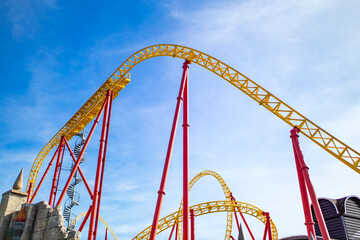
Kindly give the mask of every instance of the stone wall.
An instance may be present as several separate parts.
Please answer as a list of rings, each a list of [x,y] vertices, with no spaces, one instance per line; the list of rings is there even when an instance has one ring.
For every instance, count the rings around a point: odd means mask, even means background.
[[[3,227],[1,224],[0,240],[45,240],[49,239],[54,240],[80,240],[80,232],[74,231],[68,232],[66,227],[64,225],[64,219],[63,219],[61,206],[57,206],[53,209],[44,201],[43,201],[36,204],[24,203],[12,208],[12,212],[8,210],[1,212],[0,219],[4,219],[3,212],[6,212],[8,221]]]
[[[10,226],[11,222],[15,217],[15,213],[17,212],[21,209],[21,205],[26,202],[27,198],[27,194],[18,190],[13,189],[9,191],[2,194],[2,197],[0,205],[0,240],[6,239],[5,238],[8,230]]]

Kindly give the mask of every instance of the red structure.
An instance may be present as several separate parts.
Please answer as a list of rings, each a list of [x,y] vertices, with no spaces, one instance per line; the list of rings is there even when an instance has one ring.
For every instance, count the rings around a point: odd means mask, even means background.
[[[270,214],[267,212],[263,212],[263,215],[267,216],[266,217],[266,221],[264,233],[263,240],[265,240],[267,235],[268,235],[268,239],[271,240],[272,240],[271,225],[270,218]]]
[[[188,94],[187,93],[188,70],[190,62],[186,59],[183,65],[183,72],[176,106],[168,147],[161,181],[153,220],[152,226],[150,234],[150,240],[155,240],[156,236],[156,231],[158,227],[158,223],[162,204],[163,197],[165,194],[165,188],[171,157],[179,115],[182,100],[184,100],[184,104],[188,105],[187,98]],[[189,226],[189,216],[188,193],[188,121],[187,123],[188,115],[188,106],[184,107],[183,111],[184,113],[184,121],[186,120],[183,125],[184,130],[184,157],[183,161],[184,163],[183,186],[183,222],[184,240],[188,240]]]
[[[242,213],[240,212],[242,211],[238,211],[250,235],[252,239],[252,240],[256,240],[255,239],[249,226]],[[238,229],[240,232],[240,224],[237,216],[237,212],[235,210],[234,213]],[[232,193],[230,193],[231,199],[232,201],[236,202],[236,200]]]
[[[195,240],[195,217],[194,210],[192,209],[190,209],[190,213],[191,225],[191,240]]]
[[[311,235],[316,236],[314,227],[314,223],[312,218],[308,196],[309,193],[311,199],[322,236],[324,240],[331,240],[320,208],[314,188],[310,179],[310,176],[308,171],[309,169],[306,164],[300,147],[299,140],[298,141],[300,129],[295,126],[290,132],[294,151],[296,165],[301,194],[304,212],[305,218],[305,224],[307,228],[308,238],[311,239]]]
[[[102,187],[104,174],[106,154],[110,123],[113,95],[113,94],[109,89],[103,104],[95,120],[89,134],[77,159],[71,149],[65,136],[62,137],[58,147],[38,185],[30,201],[32,203],[50,169],[51,165],[57,156],[57,159],[50,193],[49,202],[50,206],[55,206],[56,196],[59,183],[60,172],[66,146],[74,163],[74,165],[56,205],[60,205],[64,197],[74,175],[77,170],[79,172],[92,200],[92,204],[89,209],[79,229],[81,232],[90,216],[88,239],[96,239],[97,228],[98,222],[101,199]],[[86,149],[95,129],[103,112],[104,112],[100,143],[98,159],[95,182],[94,193],[91,189],[80,167],[79,168],[80,161]],[[32,191],[29,188],[29,193]]]

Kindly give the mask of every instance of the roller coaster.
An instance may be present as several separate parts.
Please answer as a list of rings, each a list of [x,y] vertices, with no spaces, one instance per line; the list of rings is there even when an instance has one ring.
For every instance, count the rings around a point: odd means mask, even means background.
[[[309,239],[316,239],[312,217],[310,213],[310,199],[313,205],[323,239],[330,239],[317,200],[314,188],[309,177],[308,170],[301,151],[298,139],[300,133],[305,136],[354,171],[360,174],[360,154],[356,151],[320,127],[252,80],[233,68],[221,61],[197,50],[179,45],[163,44],[150,46],[140,50],[124,61],[90,98],[41,150],[35,160],[31,169],[27,184],[27,191],[29,195],[29,202],[33,202],[35,197],[39,190],[55,159],[57,159],[52,187],[50,193],[49,205],[60,205],[67,191],[76,172],[79,173],[92,200],[92,204],[86,213],[79,230],[81,230],[90,217],[88,239],[96,239],[97,224],[100,217],[99,213],[103,180],[112,106],[112,102],[126,86],[130,81],[130,70],[139,63],[150,58],[165,56],[184,59],[183,70],[167,152],[152,225],[141,235],[147,239],[154,240],[157,234],[165,229],[176,225],[183,230],[178,238],[189,240],[189,223],[190,215],[196,216],[217,211],[228,211],[228,221],[230,221],[231,212],[251,211],[242,203],[233,200],[224,189],[226,201],[221,201],[190,206],[188,200],[188,193],[192,185],[188,181],[188,77],[189,65],[194,63],[210,71],[223,79],[238,89],[292,127],[291,135],[305,218],[305,222]],[[181,105],[183,105],[183,164],[184,168],[183,175],[183,201],[179,211],[162,219],[159,218],[165,189],[166,181]],[[100,141],[98,161],[95,180],[95,187],[91,189],[79,165],[94,131],[103,113],[103,120]],[[71,173],[59,197],[55,197],[58,190],[58,174],[64,152],[67,148],[74,163]],[[81,151],[75,155],[69,146],[69,140],[91,122],[94,122]],[[55,146],[55,152],[39,183],[36,185],[37,178],[41,167],[46,157]],[[269,218],[265,213],[262,219],[266,222],[268,231],[264,233],[264,240],[267,233],[270,239],[276,239]],[[230,237],[228,229],[225,237]],[[257,209],[254,214],[258,214]]]

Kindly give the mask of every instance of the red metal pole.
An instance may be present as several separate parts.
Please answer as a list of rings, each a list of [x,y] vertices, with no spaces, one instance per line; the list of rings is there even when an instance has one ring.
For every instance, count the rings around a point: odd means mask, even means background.
[[[106,104],[104,113],[102,129],[101,134],[99,151],[97,168],[96,173],[95,184],[94,189],[94,193],[92,205],[93,207],[90,219],[88,238],[88,240],[96,239],[96,233],[95,222],[99,220],[98,219],[96,215],[98,206],[99,192],[101,173],[103,162],[105,138],[109,106],[110,95],[108,91],[106,99]]]
[[[183,172],[183,239],[185,240],[189,240],[189,186],[188,182],[189,168],[189,133],[188,110],[188,76],[186,76],[185,87],[184,91],[183,116]]]
[[[233,240],[234,240],[236,239],[232,236],[229,237]]]
[[[236,212],[234,212],[234,214],[236,221],[238,229],[239,231],[240,229],[240,224],[237,217]]]
[[[80,161],[84,153],[91,138],[97,124],[98,124],[100,116],[101,116],[104,108],[107,102],[107,100],[105,100],[98,114],[90,131],[88,136],[80,153],[77,160],[69,177],[67,181],[56,205],[60,206],[63,199],[69,186],[76,171],[77,170],[80,163]]]
[[[30,201],[31,204],[34,200],[34,199],[38,192],[46,176],[49,171],[50,167],[51,167],[54,160],[58,153],[60,145],[59,145],[54,154],[51,160],[40,181]],[[31,195],[31,190],[30,193]]]
[[[195,240],[195,217],[194,210],[192,209],[190,209],[191,226],[191,240]]]
[[[87,221],[92,210],[92,205],[90,205],[90,206],[83,220],[83,221],[80,226],[78,230],[80,233],[83,229],[83,228],[85,225]]]
[[[169,238],[169,240],[170,240],[174,231],[176,225],[177,224],[173,225]]]
[[[315,236],[316,236],[315,231],[313,218],[311,212],[306,185],[302,174],[301,171],[297,154],[295,148],[294,143],[295,145],[293,138],[298,138],[297,132],[293,129],[291,132],[291,136],[293,145],[295,161],[296,165],[297,172],[301,196],[303,208],[305,220],[305,223],[307,230],[308,239],[312,238],[311,237],[311,233]]]
[[[27,203],[29,203],[30,197],[30,196],[32,189],[33,183],[32,184],[31,182],[28,190]]]
[[[266,222],[265,226],[263,238],[263,240],[266,240],[266,236],[268,232],[267,229],[267,224]]]
[[[105,236],[105,240],[107,240],[108,232],[108,228],[106,228]]]
[[[190,62],[186,60],[183,65],[183,71],[182,78],[178,95],[177,100],[173,122],[169,141],[168,146],[165,162],[163,170],[162,177],[158,194],[157,202],[154,215],[152,226],[150,234],[150,240],[155,240],[156,236],[156,231],[158,227],[158,222],[160,215],[163,197],[165,194],[165,188],[168,171],[174,142],[177,125],[183,94],[186,78],[188,71],[188,66]]]
[[[79,165],[78,170],[85,185],[89,193],[91,200],[93,197],[93,193],[83,173],[80,167]],[[70,155],[75,163],[76,163],[77,159],[76,159],[74,154],[70,147],[68,142],[66,138],[64,138],[65,142],[66,145],[68,150],[69,150]]]
[[[58,171],[60,166],[60,160],[62,155],[63,145],[63,138],[65,137],[61,137],[61,139],[59,145],[59,150],[57,158],[57,161],[55,167],[53,180],[51,190],[50,192],[49,203],[50,206],[53,206],[53,201],[55,201],[54,197],[55,193],[57,179],[58,175]]]
[[[255,239],[249,226],[245,218],[241,212],[239,208],[240,207],[236,207],[238,208],[238,211],[248,231],[252,239],[255,240]],[[235,197],[231,194],[233,193],[230,193],[231,199],[231,200],[235,202],[235,205],[237,205],[237,203]],[[237,220],[236,212],[234,212],[236,219]],[[240,225],[238,225],[238,229],[240,229]]]
[[[311,199],[314,209],[316,217],[317,218],[321,234],[324,240],[330,240],[330,237],[323,217],[322,212],[317,199],[314,188],[312,184],[308,170],[309,170],[304,160],[304,158],[300,148],[300,145],[298,139],[298,133],[300,132],[300,128],[295,127],[291,130],[291,134],[294,150],[296,154],[302,174],[303,177]]]
[[[175,238],[175,240],[177,240],[178,234],[178,222],[176,225]]]
[[[61,172],[63,160],[64,158],[65,148],[64,143],[62,143],[62,147],[61,152],[62,150],[61,158],[58,168],[58,174],[56,183],[54,193],[54,197],[52,206],[54,209],[54,205],[56,200],[56,196],[58,191],[58,187],[60,179]],[[64,136],[63,138],[65,138]]]
[[[271,225],[270,216],[268,212],[263,212],[263,213],[266,217],[266,226],[265,228],[268,233],[269,237],[269,240],[272,240],[272,238]]]
[[[101,201],[102,190],[104,173],[105,163],[107,148],[109,132],[110,123],[112,106],[113,94],[112,92],[109,92],[110,96],[108,111],[107,123],[106,127],[105,144],[103,154],[102,162],[102,167],[101,174],[99,191],[98,202],[97,210],[96,214],[96,218],[97,220],[99,217],[99,213]],[[98,221],[96,220],[95,223],[95,235],[97,230],[98,225]]]

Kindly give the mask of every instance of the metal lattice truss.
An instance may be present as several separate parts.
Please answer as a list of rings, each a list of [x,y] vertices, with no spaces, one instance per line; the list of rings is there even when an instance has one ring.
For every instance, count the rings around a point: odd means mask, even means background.
[[[36,179],[41,166],[47,155],[53,148],[59,145],[61,137],[64,136],[69,140],[77,133],[79,132],[89,123],[97,116],[104,101],[106,96],[107,90],[111,89],[110,90],[114,93],[113,98],[115,98],[119,93],[130,81],[130,74],[127,74],[122,77],[110,77],[90,98],[71,118],[59,131],[45,146],[40,152],[36,158],[33,164],[29,177],[27,185],[27,190],[32,182],[35,187]],[[33,187],[31,195],[33,194],[35,188]]]
[[[221,212],[239,212],[250,215],[258,219],[266,225],[266,216],[264,215],[262,210],[257,207],[247,203],[236,201],[213,201],[199,204],[191,206],[190,209],[193,209],[195,217],[207,214]],[[158,228],[156,235],[171,227],[183,221],[183,215],[182,211],[178,211],[167,216],[159,220]],[[151,229],[151,225],[135,237],[131,240],[138,240],[149,239]],[[271,219],[271,224],[272,238],[276,240],[278,239],[278,235],[276,227]]]
[[[303,134],[322,148],[355,171],[360,173],[360,154],[327,132],[295,110],[268,91],[238,71],[223,62],[204,53],[191,48],[177,45],[165,44],[161,44],[148,47],[141,50],[129,57],[109,78],[95,93],[88,101],[50,141],[40,152],[35,160],[29,176],[27,190],[31,182],[35,185],[37,175],[43,161],[52,148],[58,144],[61,136],[65,136],[69,139],[89,123],[98,110],[98,102],[104,98],[106,90],[110,88],[114,91],[115,96],[129,82],[129,72],[134,66],[143,61],[150,58],[162,56],[168,56],[185,59],[197,64],[205,68],[219,76],[240,90],[281,119],[291,126],[297,126]]]
[[[119,240],[119,239],[113,230],[107,222],[100,216],[99,215],[99,219],[109,231],[115,240]],[[73,226],[75,226],[76,222],[82,218],[82,217],[86,215],[87,212],[83,212],[85,213],[82,213],[75,218],[72,222]]]
[[[204,171],[203,171],[198,174],[190,181],[189,186],[189,192],[191,189],[198,180],[205,176],[212,176],[217,179],[221,186],[223,190],[225,197],[226,201],[231,201],[231,192],[229,188],[223,178],[217,173],[213,171],[208,170]],[[233,216],[232,212],[227,212],[227,223],[225,236],[225,240],[229,240],[231,236],[232,230],[232,226]],[[178,225],[178,233],[179,239],[183,239],[183,232],[182,223],[181,221]],[[180,206],[179,211],[182,212],[183,206],[183,201],[182,199]]]

